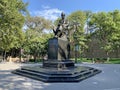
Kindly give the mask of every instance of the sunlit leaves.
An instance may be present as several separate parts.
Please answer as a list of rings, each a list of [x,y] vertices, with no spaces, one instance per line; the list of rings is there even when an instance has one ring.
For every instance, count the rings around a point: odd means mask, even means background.
[[[112,11],[114,12],[102,12],[94,13],[91,18],[89,24],[90,27],[94,27],[93,30],[94,28],[94,32],[92,32],[92,35],[95,35],[99,41],[101,45],[101,47],[104,47],[104,50],[109,52],[115,48],[116,47],[120,47],[120,11],[116,10]]]
[[[72,13],[66,18],[70,21],[69,22],[73,24],[73,25],[71,25],[76,27],[76,28],[71,29],[73,30],[74,29],[77,30],[75,32],[70,39],[72,40],[73,37],[73,42],[74,40],[75,44],[78,44],[82,47],[86,47],[85,42],[86,41],[85,36],[85,32],[84,28],[86,21],[86,13],[82,11],[77,11]],[[80,24],[78,25],[77,26],[77,27],[75,25],[74,24],[78,23]]]
[[[22,0],[12,0],[11,2],[8,0],[1,0],[0,3],[0,43],[1,41],[0,45],[0,49],[1,48],[4,50],[8,50],[14,47],[16,48],[20,46],[20,44],[22,41],[24,37],[22,30],[22,29],[24,22],[24,17],[22,11],[23,13],[26,9],[25,6],[26,8],[26,4],[23,3]]]
[[[26,53],[34,55],[35,54],[41,54],[41,55],[45,53],[46,51],[47,45],[46,47],[48,39],[51,37],[50,34],[48,34],[44,33],[44,30],[48,30],[52,27],[49,26],[51,26],[51,22],[50,21],[45,19],[42,17],[27,17],[26,20],[25,24],[26,28],[25,33],[25,41],[23,47],[26,52]]]

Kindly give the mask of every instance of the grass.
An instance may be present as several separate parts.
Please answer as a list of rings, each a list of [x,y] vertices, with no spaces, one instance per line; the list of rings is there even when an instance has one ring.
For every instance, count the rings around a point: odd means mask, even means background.
[[[93,61],[91,59],[83,58],[77,58],[77,63],[86,62],[87,62],[91,63]],[[75,61],[75,58],[70,59],[73,60]]]
[[[103,58],[98,58],[94,60],[96,62],[94,63],[99,63],[112,64],[120,64],[120,58],[110,58],[110,60],[108,62],[107,59]],[[77,58],[77,63],[85,62],[92,63],[94,61],[92,59],[84,58]],[[29,62],[34,62],[36,61],[34,59],[30,59]],[[39,60],[36,60],[38,62],[42,62],[42,59],[37,59]],[[75,58],[72,58],[70,59],[75,61]]]
[[[112,64],[120,64],[120,58],[110,58],[110,60],[108,62],[106,58],[96,58],[95,60],[94,58],[95,63],[99,63]],[[84,58],[77,58],[77,63],[85,62],[92,63],[93,61],[92,59]],[[74,60],[76,59],[71,59]]]
[[[113,64],[120,64],[120,58],[114,58],[110,59],[107,63],[107,61],[104,63]]]

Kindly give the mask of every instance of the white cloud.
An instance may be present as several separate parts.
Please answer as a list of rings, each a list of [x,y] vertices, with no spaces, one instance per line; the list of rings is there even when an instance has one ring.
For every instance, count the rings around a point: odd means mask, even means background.
[[[59,16],[60,18],[61,12],[62,12],[64,11],[57,9],[59,8],[51,8],[48,6],[43,6],[45,5],[42,6],[43,10],[41,10],[35,11],[30,14],[33,14],[35,16],[41,16],[45,18],[53,21],[57,19]]]
[[[44,9],[50,9],[50,7],[45,5],[40,6]]]

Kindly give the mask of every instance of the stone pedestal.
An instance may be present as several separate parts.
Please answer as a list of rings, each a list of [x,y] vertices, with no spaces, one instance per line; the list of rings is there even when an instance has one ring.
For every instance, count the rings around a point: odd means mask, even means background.
[[[43,67],[59,68],[61,68],[74,67],[74,63],[71,59],[70,61],[69,59],[70,54],[69,56],[70,53],[70,46],[68,41],[60,38],[51,38],[48,42],[48,60],[44,60],[43,63]]]
[[[48,60],[64,60],[69,59],[69,57],[70,49],[68,48],[70,48],[69,45],[68,41],[66,40],[64,40],[60,38],[53,38],[49,40],[48,43]]]

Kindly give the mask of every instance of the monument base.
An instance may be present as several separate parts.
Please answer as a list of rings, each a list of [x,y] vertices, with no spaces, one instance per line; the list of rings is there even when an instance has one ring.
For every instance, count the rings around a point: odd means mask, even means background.
[[[44,60],[43,63],[43,67],[54,68],[63,68],[74,67],[74,62],[71,60]]]
[[[12,72],[12,73],[20,75],[34,79],[39,80],[45,82],[78,82],[88,78],[97,74],[101,72],[102,71],[91,67],[81,66],[77,66],[65,68],[51,68],[45,67],[38,65],[39,66],[28,67],[30,66],[23,67],[19,69],[17,69],[13,71]]]

